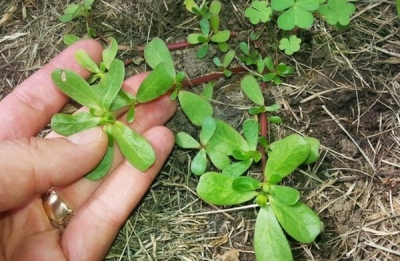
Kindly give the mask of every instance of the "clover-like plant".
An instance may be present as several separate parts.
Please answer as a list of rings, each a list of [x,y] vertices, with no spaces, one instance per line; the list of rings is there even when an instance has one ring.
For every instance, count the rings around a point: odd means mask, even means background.
[[[88,111],[81,111],[73,115],[65,114],[57,114],[52,117],[51,126],[54,131],[64,136],[68,136],[83,130],[102,125],[108,136],[109,144],[105,155],[99,165],[86,176],[88,179],[95,180],[101,179],[109,170],[113,162],[114,148],[115,142],[124,156],[138,170],[145,171],[155,162],[155,155],[151,145],[147,140],[118,120],[122,110],[126,111],[127,123],[134,122],[135,110],[136,106],[156,99],[170,90],[176,76],[171,55],[163,41],[157,38],[152,41],[146,46],[144,53],[147,62],[153,70],[140,85],[136,96],[128,93],[121,89],[125,76],[125,70],[124,63],[120,60],[115,58],[117,53],[117,43],[111,37],[109,47],[102,52],[102,61],[99,66],[82,50],[78,50],[75,54],[75,58],[81,66],[94,73],[88,82],[71,70],[56,69],[52,74],[52,78],[57,87],[67,95],[82,105],[87,107]]]
[[[257,24],[261,22],[266,23],[264,22],[268,22],[271,18],[272,12],[273,12],[271,7],[269,6],[267,1],[253,1],[250,7],[246,8],[245,12],[245,16],[251,20],[249,21],[253,24]]]
[[[346,0],[328,0],[327,3],[321,5],[318,10],[322,18],[329,24],[333,26],[347,26],[350,22],[350,18],[353,13],[354,13],[355,9],[355,8],[354,4],[350,3]]]
[[[279,48],[280,50],[284,50],[285,54],[290,55],[300,50],[300,47],[301,39],[299,38],[295,35],[292,35],[288,38],[282,38],[279,43]]]
[[[284,0],[286,1],[278,0],[271,0],[271,6],[273,10],[277,11],[282,12],[278,18],[277,23],[280,28],[284,30],[291,30],[296,27],[301,28],[308,28],[313,24],[314,20],[313,12],[319,8],[320,4],[320,0]]]

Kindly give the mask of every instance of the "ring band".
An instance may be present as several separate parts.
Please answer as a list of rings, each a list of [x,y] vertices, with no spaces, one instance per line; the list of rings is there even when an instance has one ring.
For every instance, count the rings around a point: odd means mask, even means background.
[[[68,224],[75,213],[70,209],[68,207],[60,198],[53,188],[49,189],[42,197],[43,206],[48,217],[51,223],[54,227],[63,231]]]

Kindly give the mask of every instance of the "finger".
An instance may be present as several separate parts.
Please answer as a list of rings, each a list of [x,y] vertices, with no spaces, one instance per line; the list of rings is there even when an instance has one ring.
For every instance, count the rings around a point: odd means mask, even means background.
[[[176,109],[176,103],[167,96],[163,96],[156,100],[148,103],[137,106],[135,112],[135,121],[129,126],[135,131],[140,134],[144,133],[147,130],[155,126],[164,125],[168,119],[172,117]],[[81,179],[67,187],[59,188],[58,187],[57,192],[64,201],[74,210],[78,211],[80,207],[100,185],[107,177],[98,181],[92,181],[85,179]],[[135,93],[146,74],[140,74],[135,76],[134,76],[125,81],[124,88],[131,93]],[[117,167],[121,162],[124,159],[119,150],[116,150],[111,171]],[[125,119],[126,115],[122,115],[121,119]],[[56,134],[51,134],[50,137]]]
[[[53,186],[60,186],[72,183],[81,177],[96,166],[103,156],[107,147],[107,135],[99,128],[96,128],[71,136],[68,140],[63,138],[51,139],[30,138],[12,139],[0,142],[0,164],[1,168],[0,177],[0,212],[13,208],[20,205],[31,198],[36,195],[41,195]],[[17,187],[19,193],[14,193]]]
[[[79,49],[83,49],[91,56],[94,61],[99,62],[101,58],[101,53],[102,47],[97,41],[91,40],[85,40],[77,43],[66,49],[41,69],[35,73],[17,87],[7,96],[0,102],[0,140],[11,138],[27,137],[36,135],[49,122],[52,115],[56,113],[64,106],[68,99],[64,94],[59,91],[52,81],[51,74],[56,68],[60,68],[73,70],[83,77],[88,78],[90,73],[78,65],[74,57],[74,53]]]
[[[174,141],[173,134],[167,128],[159,126],[149,130],[143,135],[151,142],[156,154],[156,162],[149,170],[144,173],[133,168],[129,163],[125,162],[119,165],[117,169],[107,178],[101,186],[90,198],[75,215],[64,232],[62,240],[62,245],[66,252],[69,260],[99,260],[104,257],[115,237],[119,229],[146,192],[150,186],[154,178],[160,170],[173,147]],[[99,251],[84,251],[88,249],[96,249]]]

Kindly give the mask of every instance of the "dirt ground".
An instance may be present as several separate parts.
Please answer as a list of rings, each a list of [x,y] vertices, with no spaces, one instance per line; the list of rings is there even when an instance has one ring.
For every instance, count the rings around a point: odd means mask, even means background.
[[[270,86],[265,93],[266,100],[281,102],[283,109],[278,113],[283,119],[283,124],[270,126],[270,140],[295,132],[321,139],[321,158],[313,165],[297,171],[283,182],[302,191],[302,199],[318,213],[324,224],[324,231],[314,243],[308,245],[291,242],[295,260],[400,260],[400,73],[400,24],[393,1],[355,1],[356,11],[348,31],[339,32],[320,22],[300,34],[303,39],[302,51],[289,58],[282,55],[284,60],[296,68],[296,75],[285,79],[282,86]],[[191,174],[187,167],[193,154],[176,148],[149,192],[121,230],[106,260],[193,260],[248,261],[255,260],[252,243],[253,233],[257,209],[253,207],[219,208],[206,204],[196,197],[195,189],[198,178]],[[2,0],[0,6],[0,99],[10,93],[12,89],[65,48],[61,38],[65,33],[84,34],[86,25],[80,20],[63,25],[58,19],[68,1]],[[121,45],[130,46],[144,45],[149,39],[158,36],[168,42],[181,41],[197,28],[197,21],[184,8],[181,1],[162,0],[131,1],[127,0],[105,1],[97,0],[91,13],[93,26],[105,36],[113,36]],[[243,96],[239,90],[239,77],[220,83],[215,95],[216,117],[226,119],[240,129],[241,122],[248,117]],[[235,31],[239,35],[234,41],[244,41],[253,28],[247,24],[243,11],[250,1],[241,0],[231,1],[224,2],[222,26]],[[198,61],[194,56],[195,48],[173,52],[177,65],[191,77],[214,71],[209,59]],[[179,111],[167,125],[175,131],[196,132]],[[136,58],[138,54],[128,49],[120,53],[121,59]],[[127,70],[132,74],[143,70],[143,66],[131,64]],[[250,171],[259,174],[261,167],[256,167]]]

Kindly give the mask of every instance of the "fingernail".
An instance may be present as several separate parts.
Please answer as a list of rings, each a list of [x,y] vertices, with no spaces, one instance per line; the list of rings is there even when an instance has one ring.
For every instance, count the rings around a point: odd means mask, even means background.
[[[67,139],[73,143],[79,145],[84,145],[96,142],[100,140],[102,138],[103,132],[101,128],[97,127],[98,128],[94,128],[77,133],[68,137]]]

